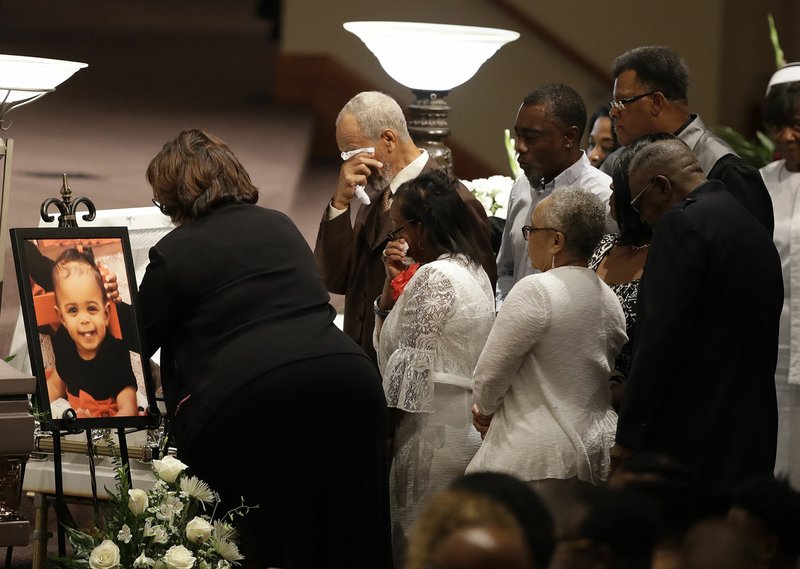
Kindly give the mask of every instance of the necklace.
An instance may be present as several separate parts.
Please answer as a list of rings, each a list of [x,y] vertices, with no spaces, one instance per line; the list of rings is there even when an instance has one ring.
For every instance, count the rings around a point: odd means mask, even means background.
[[[635,251],[636,251],[647,248],[650,246],[650,243],[646,243],[642,245],[630,245],[631,249]]]

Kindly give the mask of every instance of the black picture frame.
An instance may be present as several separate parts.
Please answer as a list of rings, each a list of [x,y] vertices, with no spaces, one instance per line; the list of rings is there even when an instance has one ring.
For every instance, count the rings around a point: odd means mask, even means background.
[[[131,248],[126,227],[94,227],[60,228],[11,228],[10,234],[32,371],[37,379],[37,403],[40,416],[48,419],[54,429],[67,431],[102,428],[154,428],[160,421],[155,392],[155,386],[143,345]],[[115,275],[120,302],[105,301],[98,316],[106,324],[91,325],[91,331],[83,332],[61,316],[67,312],[78,314],[77,304],[58,307],[53,272],[56,260],[66,249],[91,250],[94,260],[104,267],[103,281],[108,270]],[[117,397],[97,400],[82,388],[76,396],[69,387],[96,385],[114,394],[118,386],[109,386],[105,380],[124,386]],[[130,397],[131,376],[135,379],[136,410],[134,414]],[[55,418],[51,406],[51,394],[58,409],[71,408]],[[124,356],[126,347],[130,360],[128,369]],[[98,313],[95,302],[88,310]],[[82,335],[90,342],[90,348],[86,348]],[[61,282],[61,294],[66,297],[66,290]],[[97,277],[89,270],[90,278],[97,282]],[[101,348],[104,356],[95,358]],[[63,357],[57,368],[59,354]],[[62,373],[70,378],[61,378]]]

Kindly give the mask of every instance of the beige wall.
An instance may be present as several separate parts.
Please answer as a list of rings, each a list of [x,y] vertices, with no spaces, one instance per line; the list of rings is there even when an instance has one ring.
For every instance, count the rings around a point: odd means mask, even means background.
[[[448,99],[453,109],[450,121],[453,139],[504,173],[508,169],[502,145],[502,129],[512,127],[517,107],[527,92],[538,84],[557,81],[572,85],[585,99],[589,113],[609,98],[612,84],[595,79],[507,15],[490,0],[407,0],[393,3],[359,0],[336,2],[321,0],[293,0],[285,2],[283,53],[326,53],[406,105],[411,100],[411,92],[388,77],[369,50],[355,37],[340,26],[348,20],[407,20],[498,27],[520,31],[520,39],[502,48],[470,81],[454,90]],[[779,20],[797,15],[796,0],[771,0],[762,4],[745,0],[676,0],[669,2],[646,0],[622,0],[592,4],[576,0],[560,0],[555,2],[512,0],[516,6],[552,31],[597,65],[609,70],[615,56],[633,47],[651,44],[668,44],[684,56],[691,70],[690,97],[692,108],[702,114],[708,124],[726,123],[742,129],[752,123],[749,118],[772,67],[766,27],[766,11],[771,8]],[[409,45],[409,57],[429,57]]]

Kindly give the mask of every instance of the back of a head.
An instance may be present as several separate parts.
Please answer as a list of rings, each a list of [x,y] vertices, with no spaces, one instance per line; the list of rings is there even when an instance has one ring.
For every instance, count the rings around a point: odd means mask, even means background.
[[[648,170],[654,170],[658,173],[668,177],[684,172],[702,175],[702,170],[693,151],[680,139],[669,133],[658,132],[645,135],[635,141],[631,145],[631,159],[629,169],[629,174],[639,169]]]
[[[653,551],[658,541],[659,529],[658,515],[655,507],[649,499],[635,491],[627,490],[610,490],[599,487],[590,491],[585,489],[583,498],[587,506],[588,512],[579,530],[581,538],[586,539],[597,546],[607,546],[613,555],[613,567],[625,569],[649,568]]]
[[[794,566],[800,558],[800,492],[792,488],[787,479],[764,476],[749,481],[738,488],[734,495],[732,507],[740,509],[760,523],[766,536],[772,536],[777,540],[779,555],[787,565]]]
[[[428,567],[432,569],[533,569],[533,565],[522,534],[518,528],[500,527],[485,523],[457,529],[442,539],[432,552]]]
[[[478,263],[484,253],[480,248],[470,230],[471,219],[467,208],[458,192],[459,181],[450,177],[442,170],[434,170],[404,183],[396,190],[394,200],[406,220],[416,220],[424,227],[427,240],[438,253],[464,254],[474,262]]]
[[[378,140],[384,130],[390,129],[396,132],[401,142],[410,142],[411,140],[404,114],[397,101],[388,95],[377,91],[365,91],[359,93],[349,100],[340,111],[335,124],[338,126],[343,116],[348,114],[354,117],[365,137],[370,140]]]
[[[541,206],[548,226],[556,228],[566,236],[565,247],[570,252],[578,259],[589,259],[605,232],[606,224],[606,213],[605,204],[595,195],[576,186],[567,186],[554,190]]]
[[[523,106],[544,104],[547,113],[567,126],[576,126],[578,130],[578,138],[582,137],[586,127],[587,117],[585,105],[579,94],[572,88],[566,85],[558,83],[550,83],[536,88],[527,95],[523,102]]]
[[[220,205],[230,202],[255,203],[258,199],[258,191],[252,183],[249,175],[230,148],[218,137],[199,129],[191,129],[182,132],[164,145],[162,149],[150,162],[146,175],[156,198],[161,203],[162,211],[178,224],[201,217]]]
[[[414,523],[409,539],[406,569],[423,569],[428,566],[435,551],[449,536],[458,530],[466,528],[487,527],[510,530],[519,533],[520,527],[513,514],[503,505],[490,497],[461,489],[449,488],[436,494],[430,498]]]
[[[522,530],[536,568],[543,569],[548,568],[555,544],[553,519],[544,503],[528,485],[511,475],[493,472],[479,472],[466,475],[458,479],[451,485],[452,489],[468,492],[488,497],[500,504],[511,512]]]
[[[691,475],[689,469],[668,455],[653,453],[640,453],[625,459],[619,466],[609,481],[609,487],[616,489],[625,488],[637,491],[650,498],[658,510],[661,524],[662,541],[673,542],[681,538],[695,520],[697,509],[691,481]]]
[[[689,71],[684,59],[672,49],[666,46],[643,46],[631,50],[617,57],[613,64],[613,74],[615,78],[625,71],[634,71],[639,82],[648,86],[650,90],[659,91],[669,100],[685,101],[688,99]]]
[[[698,523],[689,530],[682,543],[682,553],[685,569],[761,569],[759,551],[755,540],[742,531],[720,519],[708,519]]]

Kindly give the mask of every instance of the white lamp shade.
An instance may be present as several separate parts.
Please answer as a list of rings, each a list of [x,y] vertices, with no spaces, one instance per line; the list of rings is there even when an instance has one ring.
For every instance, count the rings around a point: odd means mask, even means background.
[[[0,54],[0,102],[11,103],[22,101],[53,90],[80,69],[87,67],[87,63],[22,56]]]
[[[377,58],[385,71],[394,79],[405,86],[415,90],[443,92],[448,91],[470,79],[485,61],[504,45],[519,38],[519,32],[490,28],[456,25],[404,22],[373,21],[345,22],[343,27],[361,39]]]

